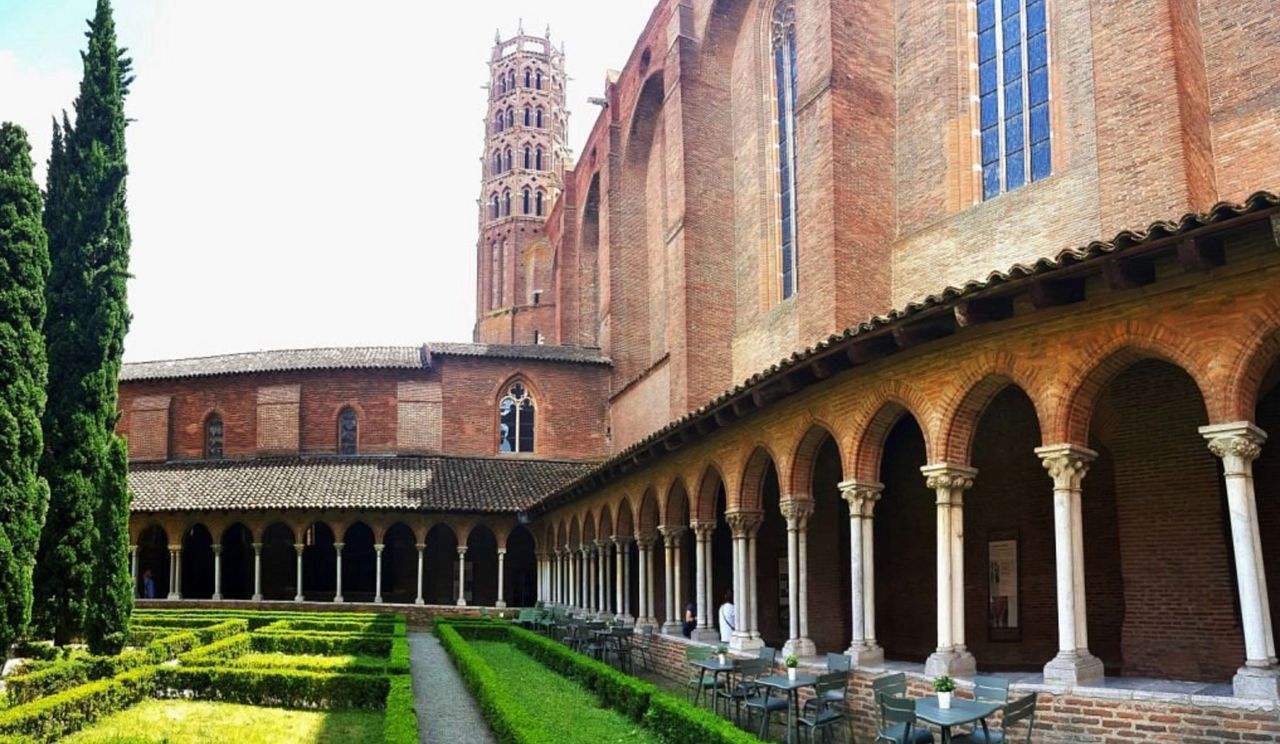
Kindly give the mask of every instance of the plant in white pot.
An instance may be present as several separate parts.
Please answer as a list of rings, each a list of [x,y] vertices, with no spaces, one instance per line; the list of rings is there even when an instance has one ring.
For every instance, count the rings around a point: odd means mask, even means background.
[[[938,700],[939,708],[944,709],[951,709],[952,696],[956,688],[956,683],[951,677],[944,675],[933,680],[933,688],[937,694]]]
[[[719,662],[722,666],[727,663],[727,647],[722,644],[715,647],[715,652],[718,657]]]
[[[795,655],[787,655],[784,660],[784,664],[787,670],[788,679],[793,682],[795,681],[797,675],[798,659]]]

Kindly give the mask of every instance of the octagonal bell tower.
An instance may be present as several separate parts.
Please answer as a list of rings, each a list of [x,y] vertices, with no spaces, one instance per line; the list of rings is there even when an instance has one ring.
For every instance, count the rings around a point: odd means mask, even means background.
[[[491,55],[479,215],[479,238],[477,246],[477,318],[473,335],[476,342],[525,344],[556,343],[552,250],[545,229],[547,217],[561,190],[567,152],[564,51],[553,46],[549,29],[542,37],[525,35],[522,25],[515,36],[504,40],[498,32]]]

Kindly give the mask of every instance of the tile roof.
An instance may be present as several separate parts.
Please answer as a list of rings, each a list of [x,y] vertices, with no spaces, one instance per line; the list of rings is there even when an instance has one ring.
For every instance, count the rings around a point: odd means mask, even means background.
[[[516,512],[525,510],[541,498],[588,471],[594,463],[527,459],[512,457],[473,458],[434,456],[412,457],[375,456],[353,457],[320,456],[133,464],[128,475],[134,512],[279,509],[377,509],[437,512]]]
[[[611,361],[596,348],[543,345],[497,345],[438,342],[415,346],[344,347],[260,351],[181,359],[126,363],[122,367],[119,380],[124,381],[157,380],[278,371],[358,369],[429,369],[432,356],[461,356],[524,360],[552,361],[608,365]]]

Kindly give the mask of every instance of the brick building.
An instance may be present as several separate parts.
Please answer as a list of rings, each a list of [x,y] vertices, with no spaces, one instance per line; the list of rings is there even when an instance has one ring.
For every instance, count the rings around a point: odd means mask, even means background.
[[[714,607],[732,588],[740,620],[730,645],[744,651],[767,643],[806,656],[846,651],[858,665],[852,702],[870,710],[869,680],[886,667],[927,675],[992,670],[1014,675],[1015,690],[1040,693],[1045,741],[1274,740],[1280,736],[1280,679],[1273,626],[1280,605],[1280,455],[1265,433],[1280,430],[1280,98],[1267,62],[1280,52],[1280,16],[1225,1],[1111,4],[1095,0],[980,0],[970,3],[662,0],[621,71],[608,73],[600,113],[576,161],[564,151],[563,58],[546,39],[521,35],[494,47],[478,248],[476,344],[256,355],[127,366],[122,384],[123,430],[130,435],[138,555],[214,595],[230,541],[237,541],[239,596],[332,599],[357,582],[363,595],[522,603],[534,598],[665,630],[658,643],[676,657],[682,608],[696,606],[698,640],[718,637]],[[526,142],[551,154],[547,169],[507,167]],[[279,557],[271,581],[245,579],[271,544]],[[546,102],[544,126],[525,127],[523,109]],[[522,204],[524,188],[546,189],[541,213]]]

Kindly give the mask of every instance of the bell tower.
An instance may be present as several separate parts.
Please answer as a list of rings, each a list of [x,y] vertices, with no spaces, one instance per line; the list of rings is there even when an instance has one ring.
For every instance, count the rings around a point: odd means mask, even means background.
[[[553,46],[549,27],[543,37],[525,35],[522,23],[515,36],[504,40],[498,31],[489,63],[488,110],[486,117],[477,252],[477,316],[473,335],[476,342],[506,344],[558,343],[554,302],[553,252],[545,230],[547,218],[562,188],[567,152],[564,49]]]

